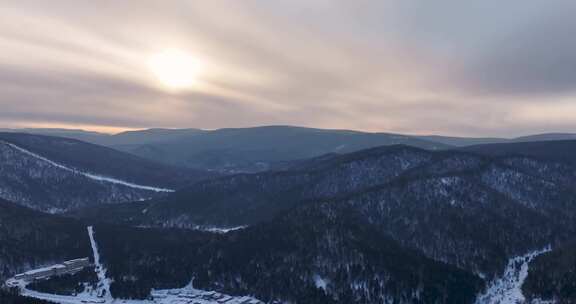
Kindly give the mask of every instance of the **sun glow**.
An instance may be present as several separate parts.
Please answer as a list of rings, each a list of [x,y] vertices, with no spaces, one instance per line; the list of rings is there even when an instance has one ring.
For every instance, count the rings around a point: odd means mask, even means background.
[[[151,56],[148,61],[148,66],[150,70],[163,87],[175,91],[179,91],[192,89],[198,82],[198,78],[201,71],[201,66],[200,62],[188,53],[178,50],[167,50]]]

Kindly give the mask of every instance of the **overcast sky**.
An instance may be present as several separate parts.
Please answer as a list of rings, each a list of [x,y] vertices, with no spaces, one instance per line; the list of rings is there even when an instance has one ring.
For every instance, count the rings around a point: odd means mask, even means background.
[[[576,132],[576,1],[570,0],[248,0],[49,0],[3,0],[0,4],[0,127],[70,127],[109,131],[153,127],[174,127],[217,128],[280,124],[422,134],[436,133],[473,136],[510,136],[553,131]],[[202,64],[196,84],[187,90],[171,91],[160,85],[148,63],[151,57],[167,50],[178,50],[186,53]]]

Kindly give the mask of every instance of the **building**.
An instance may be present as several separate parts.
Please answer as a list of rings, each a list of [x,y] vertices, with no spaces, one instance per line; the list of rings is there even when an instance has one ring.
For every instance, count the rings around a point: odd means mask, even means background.
[[[39,279],[50,278],[48,277],[66,274],[72,274],[80,271],[86,267],[88,267],[91,265],[88,258],[82,258],[80,259],[75,259],[51,266],[32,270],[19,274],[15,275],[11,280],[22,281],[33,281]]]
[[[89,259],[87,258],[82,258],[80,259],[76,259],[64,262],[64,263],[62,264],[71,269],[78,268],[83,268],[88,267],[91,265]]]

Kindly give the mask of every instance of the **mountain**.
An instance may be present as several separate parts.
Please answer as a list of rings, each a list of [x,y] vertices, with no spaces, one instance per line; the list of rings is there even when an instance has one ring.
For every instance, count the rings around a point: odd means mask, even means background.
[[[102,225],[95,226],[95,237],[108,277],[112,280],[111,291],[115,298],[147,298],[152,288],[173,288],[187,285],[193,277],[195,287],[216,290],[234,295],[250,294],[267,301],[277,300],[301,303],[372,303],[387,300],[397,303],[472,303],[477,292],[483,288],[484,282],[474,275],[437,261],[427,258],[418,252],[403,247],[388,237],[360,222],[346,210],[329,210],[319,203],[288,212],[271,222],[224,235],[202,232],[172,229],[147,229]],[[0,201],[0,261],[4,267],[0,279],[4,279],[16,273],[78,257],[89,256],[91,251],[85,224],[74,220],[40,213],[5,201]],[[56,282],[66,282],[57,276]],[[42,284],[50,287],[56,283]],[[0,296],[7,296],[3,290]]]
[[[469,146],[470,147],[459,148],[463,151],[467,151],[491,156],[518,155],[527,156],[539,159],[566,162],[576,164],[576,140],[558,140],[554,141],[522,142],[514,143],[492,144]]]
[[[147,160],[109,148],[76,140],[59,137],[14,133],[0,133],[0,141],[7,142],[40,155],[53,161],[101,175],[111,176],[124,179],[130,182],[177,188],[205,178],[207,172],[173,167]]]
[[[177,288],[187,285],[193,278],[194,287],[236,295],[252,295],[262,300],[298,303],[381,303],[387,301],[398,303],[475,303],[476,297],[495,279],[502,276],[511,259],[551,244],[557,248],[564,247],[576,232],[576,167],[570,163],[514,155],[494,157],[459,151],[432,151],[406,146],[387,146],[340,155],[329,155],[287,165],[280,171],[232,175],[199,182],[163,197],[142,202],[83,208],[67,215],[75,216],[81,221],[70,219],[71,223],[90,223],[94,225],[102,259],[112,280],[111,291],[116,298],[147,298],[152,288]],[[223,234],[173,228],[229,228],[242,225],[249,226]]]
[[[133,216],[123,218],[145,225],[176,226],[229,226],[249,225],[269,219],[280,212],[309,199],[322,198],[333,198],[359,194],[377,187],[388,187],[394,182],[420,181],[434,177],[458,177],[463,174],[477,187],[486,187],[515,199],[531,202],[549,194],[544,190],[550,189],[550,196],[564,196],[571,187],[576,176],[572,165],[520,157],[494,158],[456,151],[433,152],[406,146],[393,146],[370,149],[344,155],[338,155],[299,163],[282,171],[272,171],[253,174],[239,174],[200,182],[159,199],[147,201],[133,206],[138,210],[129,211],[130,207],[116,205],[107,210],[122,209],[126,212],[134,212]],[[541,192],[527,192],[522,183],[532,183]],[[557,184],[545,186],[551,180]],[[86,214],[96,214],[94,209]],[[499,184],[494,180],[503,180]],[[550,203],[542,206],[551,207]]]
[[[180,137],[193,135],[204,132],[202,129],[168,129],[156,128],[121,132],[116,134],[112,134],[74,129],[44,128],[25,128],[21,129],[0,129],[0,132],[21,133],[61,137],[69,138],[92,143],[99,145],[109,146],[122,145],[134,145],[161,142],[178,140]]]
[[[454,137],[437,135],[423,136],[418,136],[418,138],[434,142],[436,142],[452,146],[461,147],[477,145],[494,144],[529,142],[548,141],[557,141],[576,140],[576,133],[544,133],[542,134],[531,135],[512,138],[508,138],[488,137],[484,138],[466,137]]]
[[[203,134],[210,131],[199,129],[190,128],[186,129],[171,129],[153,128],[143,130],[127,131],[108,136],[102,144],[109,146],[137,145],[146,144],[151,144],[167,142],[174,142],[178,141],[182,138]]]
[[[576,229],[576,193],[574,189],[576,169],[570,164],[519,157],[494,158],[458,151],[433,152],[406,146],[394,146],[372,149],[310,162],[310,167],[295,170],[235,175],[198,183],[162,198],[136,204],[126,204],[77,210],[73,215],[82,218],[139,226],[202,228],[252,226],[275,221],[284,214],[317,203],[331,215],[344,210],[362,226],[369,227],[409,249],[418,251],[427,258],[446,263],[487,279],[497,277],[507,264],[509,258],[549,244],[559,244],[568,240]]]
[[[0,133],[0,197],[40,210],[58,212],[92,204],[140,200],[161,194],[205,178],[209,178],[215,174],[187,169],[181,169],[156,163],[108,148],[64,138],[15,133]]]
[[[541,300],[556,301],[553,303],[572,304],[576,303],[576,243],[571,243],[536,258],[530,265],[530,271],[523,287],[524,294],[530,299],[537,299]]]
[[[468,137],[456,137],[436,135],[430,135],[426,136],[416,136],[419,138],[425,140],[439,143],[451,146],[460,147],[474,145],[509,142],[511,140],[504,138],[488,137],[484,138]]]
[[[241,172],[256,172],[274,168],[280,163],[316,157],[331,153],[348,153],[377,146],[401,144],[432,150],[483,144],[576,139],[576,134],[566,133],[550,133],[513,138],[501,138],[491,137],[481,138],[453,137],[436,135],[424,136],[383,133],[374,133],[344,130],[334,130],[284,126],[266,126],[264,127],[221,129],[213,130],[189,129],[152,129],[123,132],[114,135],[76,130],[54,129],[23,129],[22,132],[68,137],[107,146],[142,157],[168,164],[193,168],[214,170],[228,173]]]
[[[575,141],[554,141],[482,145],[451,150],[432,150],[403,145],[395,145],[274,162],[270,171],[222,176],[196,175],[199,171],[164,166],[110,149],[69,139],[24,134],[0,133],[0,197],[13,197],[17,203],[45,211],[67,211],[62,215],[49,215],[0,200],[0,280],[21,271],[89,254],[86,225],[94,225],[100,255],[111,283],[110,291],[115,298],[149,299],[151,289],[179,288],[192,282],[194,287],[234,295],[250,295],[266,302],[330,304],[359,303],[422,303],[495,304],[491,302],[477,302],[477,296],[489,291],[523,293],[531,300],[557,298],[559,303],[574,303],[574,235],[576,229],[576,164],[569,158]],[[58,285],[81,286],[70,278],[56,278],[40,284],[44,288],[67,289]],[[532,253],[549,245],[553,250],[532,260]],[[167,186],[150,184],[163,179]],[[1,291],[0,298],[14,296]]]
[[[109,136],[109,134],[91,131],[87,131],[79,129],[46,128],[22,128],[18,129],[0,128],[0,132],[5,133],[20,133],[40,135],[69,138],[91,143],[100,144],[103,139]]]
[[[332,196],[359,191],[384,183],[404,172],[425,162],[434,155],[428,151],[404,146],[393,146],[370,149],[347,155],[338,155],[334,159],[328,158],[309,164],[314,165],[303,170],[271,171],[254,174],[239,174],[197,183],[160,199],[136,204],[122,204],[112,208],[91,208],[78,211],[77,216],[85,214],[91,217],[97,214],[109,221],[118,218],[113,214],[125,214],[121,220],[142,225],[188,227],[203,226],[209,227],[214,226],[232,227],[252,224],[270,219],[280,212],[291,208],[303,200],[325,196]],[[130,217],[124,212],[131,212]]]
[[[328,130],[283,126],[265,127],[230,129],[221,129],[179,138],[177,142],[168,142],[131,146],[117,146],[116,148],[147,158],[194,168],[198,168],[231,171],[261,171],[266,169],[275,162],[313,157],[332,152],[345,153],[382,145],[405,144],[431,149],[445,148],[447,146],[407,136],[383,133],[367,133],[344,130]]]
[[[344,210],[325,209],[320,205],[312,205],[305,208],[299,208],[281,216],[270,222],[209,239],[209,235],[198,232],[183,233],[177,230],[132,230],[101,226],[95,227],[105,262],[114,281],[111,289],[116,297],[129,298],[145,298],[151,288],[172,288],[186,285],[193,276],[194,287],[208,290],[216,290],[234,295],[251,295],[268,302],[275,300],[292,303],[380,303],[387,301],[398,303],[473,303],[476,294],[484,286],[482,280],[474,275],[437,261],[425,257],[419,253],[405,248],[371,227],[358,222]]]
[[[383,145],[404,144],[429,149],[443,149],[451,146],[406,135],[383,133],[372,133],[344,130],[331,130],[286,126],[269,126],[263,127],[210,130],[188,129],[154,129],[124,132],[114,135],[100,135],[95,138],[90,133],[91,142],[104,145],[148,159],[172,165],[228,172],[247,172],[264,171],[277,162],[296,160],[319,156],[328,153],[346,153]],[[87,134],[78,135],[77,131],[65,134],[61,132],[62,136],[69,136],[73,138],[87,139]]]
[[[512,141],[519,142],[525,142],[546,141],[555,141],[562,140],[560,141],[572,140],[576,140],[576,133],[544,133],[542,134],[530,135],[516,138]]]
[[[29,209],[4,200],[0,199],[0,281],[3,281],[14,274],[76,258],[89,256],[91,252],[85,226],[75,220],[46,214]]]

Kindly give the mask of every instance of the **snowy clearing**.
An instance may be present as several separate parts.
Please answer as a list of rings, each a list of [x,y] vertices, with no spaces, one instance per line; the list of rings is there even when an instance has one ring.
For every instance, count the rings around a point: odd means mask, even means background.
[[[96,181],[103,182],[111,183],[121,185],[132,188],[151,191],[158,192],[173,192],[176,191],[172,189],[160,188],[151,186],[147,186],[136,184],[121,180],[109,177],[103,176],[81,171],[64,165],[53,161],[46,158],[35,153],[8,142],[0,141],[2,143],[30,156],[45,162],[51,165],[60,169],[75,173]]]
[[[525,303],[526,300],[522,292],[522,286],[528,274],[529,263],[536,257],[551,250],[550,245],[549,247],[539,250],[534,251],[522,256],[515,257],[509,260],[508,264],[502,277],[492,282],[484,293],[478,296],[475,304],[512,304]]]

